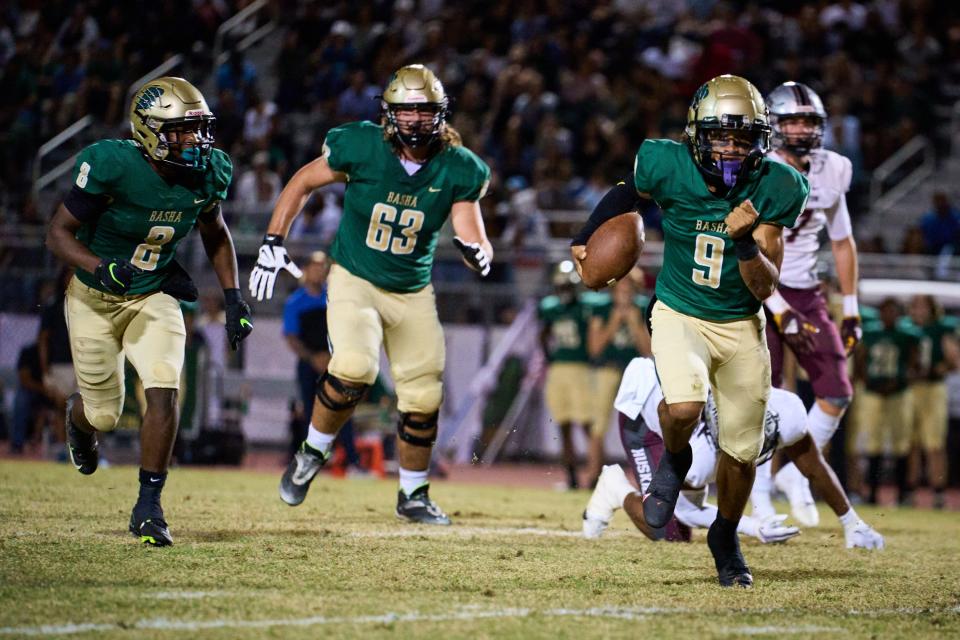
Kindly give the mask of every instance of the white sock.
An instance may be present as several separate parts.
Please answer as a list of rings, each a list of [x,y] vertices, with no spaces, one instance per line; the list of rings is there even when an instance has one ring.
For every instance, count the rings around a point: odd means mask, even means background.
[[[858,515],[852,507],[844,515],[839,516],[839,520],[842,525],[845,529],[849,528],[856,524],[860,519]]]
[[[753,517],[761,520],[775,514],[775,509],[772,504],[771,495],[773,484],[770,474],[770,460],[758,467],[753,488],[751,494],[752,513]]]
[[[327,434],[323,433],[316,429],[311,422],[306,441],[309,446],[323,453],[324,457],[328,456],[336,435]]]
[[[428,470],[422,470],[414,471],[405,469],[401,467],[399,469],[399,481],[400,487],[404,494],[409,497],[420,487],[428,483]]]
[[[776,474],[776,482],[784,487],[792,486],[793,484],[803,482],[805,479],[801,472],[797,468],[794,463],[791,462],[783,466]]]
[[[822,449],[830,441],[837,429],[841,420],[841,416],[832,416],[823,411],[817,402],[815,402],[808,413],[807,424],[807,428],[819,449]]]

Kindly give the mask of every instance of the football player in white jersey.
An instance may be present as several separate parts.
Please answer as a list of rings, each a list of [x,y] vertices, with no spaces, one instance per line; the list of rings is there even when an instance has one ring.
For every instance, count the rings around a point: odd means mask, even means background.
[[[689,540],[688,527],[708,528],[716,516],[716,507],[706,503],[707,487],[715,478],[718,456],[715,404],[708,398],[703,422],[696,427],[691,442],[693,462],[686,476],[673,520],[663,529],[651,529],[643,517],[642,496],[650,479],[650,470],[662,454],[663,449],[657,407],[663,396],[652,359],[635,357],[624,373],[615,403],[620,416],[621,436],[640,491],[635,490],[618,464],[605,466],[583,515],[583,535],[588,538],[600,538],[616,509],[623,508],[637,527],[650,539]],[[776,450],[783,450],[821,494],[838,517],[844,529],[847,548],[883,549],[884,538],[861,519],[851,506],[833,471],[826,463],[806,428],[807,414],[802,401],[794,393],[776,388],[771,391],[765,415],[764,442],[758,462],[767,462]],[[737,529],[740,533],[758,538],[762,542],[782,542],[798,534],[798,528],[784,525],[785,515],[743,516]]]
[[[791,165],[809,178],[810,192],[806,206],[794,227],[784,233],[784,255],[778,290],[765,301],[768,318],[766,332],[771,358],[773,387],[781,387],[784,344],[790,348],[809,377],[816,399],[805,424],[817,446],[822,449],[831,439],[854,393],[847,372],[847,357],[862,336],[857,298],[858,268],[857,252],[845,196],[851,184],[852,170],[850,159],[821,147],[827,115],[819,96],[803,83],[787,82],[776,87],[766,99],[770,115],[772,149],[767,158]],[[762,505],[769,505],[769,494],[774,484],[788,496],[794,518],[805,527],[817,526],[819,518],[807,481],[793,464],[786,464],[770,482],[769,474],[758,474],[755,486]],[[824,229],[829,237],[843,300],[843,322],[839,331],[829,314],[816,272],[821,233]]]

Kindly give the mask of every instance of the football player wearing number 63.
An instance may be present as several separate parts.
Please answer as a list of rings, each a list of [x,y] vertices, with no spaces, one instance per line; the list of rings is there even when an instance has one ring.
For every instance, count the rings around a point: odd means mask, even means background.
[[[638,151],[632,179],[611,189],[598,204],[584,228],[570,244],[575,261],[584,260],[589,236],[605,219],[637,209],[637,197],[652,197],[663,210],[664,255],[652,313],[652,350],[664,397],[658,408],[665,449],[642,506],[647,524],[658,529],[672,518],[681,486],[693,460],[689,440],[712,387],[718,410],[718,516],[709,529],[708,540],[721,586],[751,587],[753,579],[740,550],[736,531],[754,481],[755,463],[763,442],[764,413],[770,390],[770,358],[765,339],[761,302],[776,289],[783,252],[782,227],[792,227],[803,208],[808,192],[807,180],[795,169],[764,158],[770,131],[766,106],[758,90],[744,78],[724,74],[700,86],[689,107],[685,141],[645,140]]]
[[[78,270],[66,292],[66,314],[79,391],[67,400],[67,437],[69,458],[82,474],[94,474],[98,465],[98,434],[116,427],[124,401],[124,356],[134,366],[144,386],[147,405],[141,428],[140,494],[130,519],[130,531],[143,543],[160,546],[173,544],[160,502],[177,428],[177,398],[186,337],[179,300],[196,301],[198,290],[174,257],[177,244],[197,225],[206,252],[225,294],[227,338],[233,350],[252,330],[251,312],[240,293],[234,244],[219,210],[232,178],[232,163],[225,153],[213,148],[215,119],[202,94],[183,78],[163,77],[146,83],[133,95],[129,113],[133,140],[105,139],[82,150],[77,159],[72,188],[55,214],[47,234],[47,245],[56,256]]]
[[[448,525],[450,520],[429,496],[427,476],[442,397],[441,380],[445,362],[444,340],[430,278],[439,231],[449,216],[466,265],[486,276],[493,253],[485,231],[478,202],[487,188],[490,172],[485,163],[462,145],[458,133],[446,123],[448,100],[441,82],[423,65],[408,65],[394,72],[382,96],[382,123],[353,122],[328,131],[321,156],[300,169],[284,189],[276,205],[250,281],[250,291],[259,301],[271,298],[278,271],[285,269],[298,278],[300,273],[281,244],[311,191],[337,181],[346,183],[343,217],[330,249],[333,262],[328,279],[327,319],[332,356],[327,371],[319,377],[308,436],[289,464],[280,482],[280,498],[292,507],[301,504],[316,473],[328,459],[335,436],[378,375],[380,346],[387,352],[398,398],[398,453],[400,484],[396,512],[398,518],[423,524]]]

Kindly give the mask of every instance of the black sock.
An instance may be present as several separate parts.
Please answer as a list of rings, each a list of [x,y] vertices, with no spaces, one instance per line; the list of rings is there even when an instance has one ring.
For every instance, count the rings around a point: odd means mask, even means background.
[[[883,460],[882,456],[870,456],[868,460],[868,475],[869,494],[868,503],[877,504],[877,492],[880,481]]]
[[[685,476],[692,463],[692,448],[688,443],[681,451],[674,453],[665,448],[661,464],[668,464],[678,475]]]
[[[139,472],[139,477],[140,487],[138,500],[138,504],[159,504],[161,493],[167,477],[167,472],[153,472],[147,471],[141,468]]]
[[[575,465],[567,465],[566,469],[567,473],[568,483],[568,487],[572,489],[576,489],[580,487],[578,481],[576,467]]]
[[[898,498],[902,500],[908,497],[910,492],[908,485],[907,470],[908,472],[908,460],[907,456],[901,456],[896,458],[895,463],[895,471],[896,481],[898,488]]]
[[[736,535],[739,519],[735,520],[730,520],[725,518],[718,511],[713,527],[716,527],[717,531],[725,537],[734,536]]]

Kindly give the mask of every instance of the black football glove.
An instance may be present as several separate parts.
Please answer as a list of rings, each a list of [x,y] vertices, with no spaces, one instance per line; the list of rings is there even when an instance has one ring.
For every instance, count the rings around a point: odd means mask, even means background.
[[[141,273],[142,269],[135,266],[125,259],[121,258],[103,258],[96,268],[94,274],[102,285],[111,293],[118,295],[126,295],[136,274]]]
[[[192,280],[190,275],[186,271],[174,258],[166,268],[167,274],[161,284],[160,290],[165,293],[184,302],[193,302],[197,301],[199,296],[197,287]]]
[[[454,245],[459,249],[471,269],[477,272],[482,276],[488,275],[490,271],[490,259],[482,247],[480,243],[470,242],[464,242],[461,238],[454,236],[453,241]]]
[[[225,301],[225,326],[230,346],[233,351],[237,350],[240,342],[248,336],[253,330],[251,309],[241,296],[239,289],[224,289]]]

